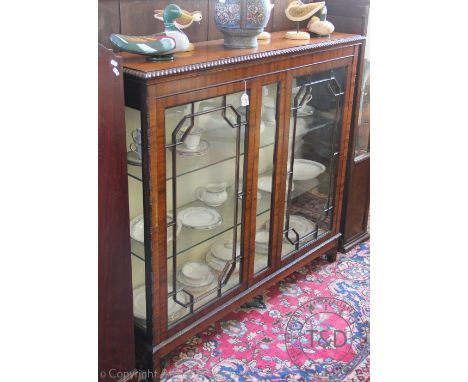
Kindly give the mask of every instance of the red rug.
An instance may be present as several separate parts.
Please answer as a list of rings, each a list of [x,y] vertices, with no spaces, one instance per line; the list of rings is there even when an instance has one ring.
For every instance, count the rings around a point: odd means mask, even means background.
[[[345,254],[339,254],[336,262],[331,264],[321,257],[265,292],[257,308],[240,309],[191,339],[168,356],[161,380],[167,382],[192,381],[308,381],[344,381],[353,382],[370,380],[369,333],[369,281],[370,247],[367,241]]]

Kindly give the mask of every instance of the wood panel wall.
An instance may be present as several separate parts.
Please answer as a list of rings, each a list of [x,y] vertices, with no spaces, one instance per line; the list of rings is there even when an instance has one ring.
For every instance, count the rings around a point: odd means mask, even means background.
[[[189,11],[200,10],[203,14],[203,21],[199,24],[195,23],[185,31],[191,42],[197,42],[223,38],[215,26],[212,1],[207,0],[98,0],[99,30],[98,40],[102,45],[112,48],[109,38],[111,33],[121,33],[133,35],[144,35],[158,32],[163,30],[163,23],[153,17],[153,10],[162,9],[170,3],[174,2]],[[362,23],[359,14],[352,10],[359,6],[369,6],[369,0],[328,0],[327,4],[328,10],[328,19],[335,24],[336,31],[350,33],[363,33],[360,27]],[[295,28],[295,24],[287,19],[284,12],[289,0],[270,0],[275,4],[268,24],[266,28],[267,31],[281,31]],[[302,26],[306,25],[308,21],[303,21]],[[307,0],[303,2],[312,2]]]

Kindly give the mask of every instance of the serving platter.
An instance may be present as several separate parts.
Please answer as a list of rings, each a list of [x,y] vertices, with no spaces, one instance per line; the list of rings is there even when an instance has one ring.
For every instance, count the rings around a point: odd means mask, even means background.
[[[182,225],[188,228],[206,230],[214,229],[215,228],[222,224],[222,217],[219,212],[212,208],[204,207],[189,207],[182,210],[178,213],[178,221],[180,221]]]

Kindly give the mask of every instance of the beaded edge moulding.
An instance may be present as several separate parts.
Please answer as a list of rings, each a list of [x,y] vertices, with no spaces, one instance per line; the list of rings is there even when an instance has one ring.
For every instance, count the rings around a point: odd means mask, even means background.
[[[147,79],[200,70],[212,68],[230,64],[249,61],[276,56],[315,49],[325,47],[366,40],[363,36],[356,35],[349,37],[333,40],[322,41],[322,42],[296,46],[283,49],[262,52],[227,58],[200,63],[165,69],[146,72],[141,71],[124,67],[123,71],[127,74],[138,78]]]

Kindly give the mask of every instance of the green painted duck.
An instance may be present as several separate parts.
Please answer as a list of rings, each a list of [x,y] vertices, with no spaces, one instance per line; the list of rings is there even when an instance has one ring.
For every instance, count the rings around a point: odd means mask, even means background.
[[[173,59],[173,53],[178,52],[186,51],[189,45],[189,38],[175,25],[175,20],[182,16],[183,13],[180,7],[174,4],[169,4],[164,10],[163,17],[165,28],[164,32],[146,36],[132,36],[117,34],[112,34],[110,38],[112,43],[123,51],[144,55],[148,61],[164,61]]]

